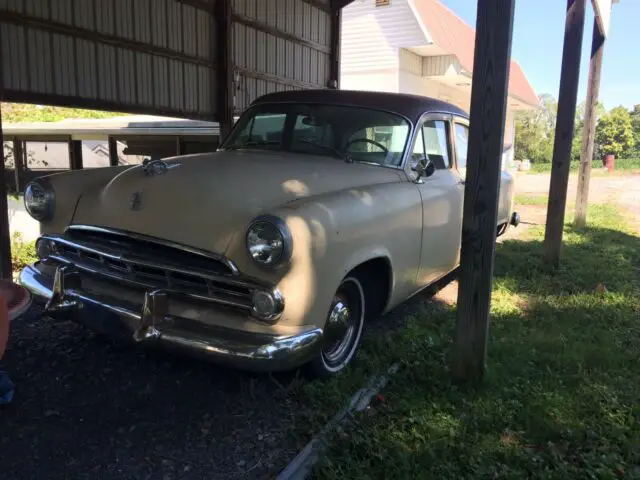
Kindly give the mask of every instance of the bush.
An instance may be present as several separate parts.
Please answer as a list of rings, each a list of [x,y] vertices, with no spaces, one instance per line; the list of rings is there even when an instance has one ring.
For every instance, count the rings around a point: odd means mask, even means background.
[[[35,241],[28,242],[24,240],[22,234],[18,232],[15,232],[12,237],[11,242],[12,265],[15,270],[21,269],[35,262],[37,258],[35,247]]]

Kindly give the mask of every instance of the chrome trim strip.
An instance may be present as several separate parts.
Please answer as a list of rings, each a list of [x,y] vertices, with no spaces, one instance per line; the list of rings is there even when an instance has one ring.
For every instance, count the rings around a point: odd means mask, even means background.
[[[78,224],[72,224],[65,228],[65,233],[73,230],[101,233],[105,233],[133,239],[157,244],[163,246],[173,248],[219,261],[227,266],[231,270],[234,275],[238,275],[239,271],[235,264],[230,260],[222,255],[199,249],[175,242],[124,230],[90,225]]]
[[[165,314],[171,298],[156,299],[148,298],[145,312],[138,313],[126,308],[109,303],[105,298],[90,298],[80,291],[69,289],[64,291],[64,298],[78,303],[78,307],[64,312],[65,317],[92,328],[99,329],[98,325],[112,329],[112,333],[126,331],[128,335],[142,345],[176,347],[187,353],[223,363],[236,367],[259,371],[288,370],[304,364],[320,351],[323,333],[321,328],[310,327],[294,335],[286,336],[263,334],[256,334],[200,324],[203,328],[189,328],[190,323]],[[19,283],[29,290],[36,297],[47,300],[54,296],[52,280],[43,274],[34,266],[28,266],[20,272]],[[92,312],[105,316],[105,321],[101,323]],[[153,329],[150,334],[150,325]]]

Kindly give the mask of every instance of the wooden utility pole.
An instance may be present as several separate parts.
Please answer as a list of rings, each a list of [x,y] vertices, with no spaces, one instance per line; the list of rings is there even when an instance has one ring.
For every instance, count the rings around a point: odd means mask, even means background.
[[[497,211],[502,152],[506,113],[512,35],[515,0],[478,0],[474,61],[470,111],[469,154],[466,178],[462,232],[461,263],[452,371],[454,382],[477,383],[483,379],[485,367],[497,219]]]
[[[598,24],[597,19],[594,19],[587,96],[584,118],[584,125],[582,135],[582,141],[576,201],[575,225],[581,227],[586,226],[589,186],[594,150],[594,143],[596,123],[596,114],[598,102],[602,63],[605,38]]]
[[[555,266],[559,264],[562,245],[562,241],[568,182],[570,169],[570,162],[580,68],[580,57],[583,37],[586,0],[568,0],[566,18],[558,106],[553,155],[544,245],[544,254],[546,261]]]

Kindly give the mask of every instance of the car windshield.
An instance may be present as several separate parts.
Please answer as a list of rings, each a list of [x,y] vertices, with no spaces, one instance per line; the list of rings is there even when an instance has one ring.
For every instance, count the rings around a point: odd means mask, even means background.
[[[274,151],[284,151],[325,156],[348,161],[369,163],[389,167],[397,167],[401,164],[409,133],[410,125],[405,119],[395,114],[374,109],[337,105],[281,103],[256,105],[243,114],[222,148],[227,150],[242,149],[261,149]]]

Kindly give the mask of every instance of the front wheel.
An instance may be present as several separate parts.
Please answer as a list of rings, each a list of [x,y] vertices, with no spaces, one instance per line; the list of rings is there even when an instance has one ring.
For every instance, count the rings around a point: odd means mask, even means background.
[[[311,376],[318,378],[327,378],[343,370],[353,359],[360,343],[365,317],[365,299],[364,290],[360,281],[354,277],[346,277],[342,281],[335,294],[329,310],[324,330],[323,344],[321,352],[308,364],[308,370]]]

